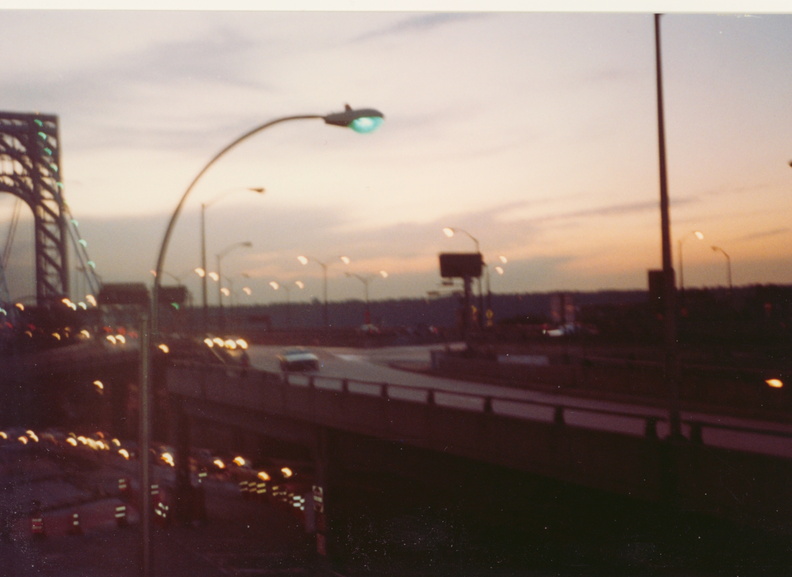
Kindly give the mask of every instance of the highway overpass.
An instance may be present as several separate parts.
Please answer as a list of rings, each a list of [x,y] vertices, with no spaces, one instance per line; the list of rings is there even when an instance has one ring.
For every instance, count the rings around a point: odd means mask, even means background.
[[[168,369],[167,384],[183,439],[198,438],[206,442],[206,431],[232,430],[240,443],[245,437],[277,441],[300,447],[315,466],[318,485],[324,496],[323,516],[329,544],[340,542],[332,533],[334,485],[355,475],[430,479],[439,485],[459,483],[460,477],[476,475],[476,465],[554,480],[678,511],[697,513],[777,533],[789,533],[792,510],[792,428],[782,423],[767,423],[705,413],[682,412],[684,439],[667,440],[667,414],[662,408],[460,381],[393,370],[369,359],[366,351],[324,349],[325,367],[317,374],[281,374],[275,367],[273,349],[252,347],[253,368],[176,362]]]

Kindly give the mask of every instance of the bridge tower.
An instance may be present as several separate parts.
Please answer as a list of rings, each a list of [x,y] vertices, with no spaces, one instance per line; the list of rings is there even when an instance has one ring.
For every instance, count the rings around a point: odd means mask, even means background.
[[[35,238],[35,275],[37,304],[42,305],[62,298],[69,293],[68,264],[68,229],[66,216],[67,210],[63,195],[63,184],[60,172],[60,154],[57,116],[52,115],[0,112],[0,193],[9,193],[18,197],[29,206],[34,216]]]

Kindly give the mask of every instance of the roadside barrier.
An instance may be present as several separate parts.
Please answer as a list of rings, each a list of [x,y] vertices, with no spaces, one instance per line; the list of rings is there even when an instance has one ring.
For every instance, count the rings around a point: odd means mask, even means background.
[[[73,535],[82,535],[83,531],[80,520],[79,512],[74,512],[72,515],[72,519],[71,524],[68,530],[68,534]]]
[[[267,484],[265,481],[261,481],[255,484],[255,492],[256,496],[260,499],[265,499],[267,495]]]
[[[255,481],[241,480],[238,484],[240,492],[243,498],[247,499],[252,496],[255,490]]]
[[[128,526],[127,508],[125,504],[120,504],[115,507],[115,512],[114,514],[117,526],[120,527],[124,527]]]
[[[46,537],[45,525],[43,515],[40,513],[35,513],[31,519],[31,528],[33,537],[40,539]]]
[[[154,511],[155,515],[155,520],[162,526],[166,526],[170,523],[169,512],[169,508],[167,504],[161,501],[156,504]]]

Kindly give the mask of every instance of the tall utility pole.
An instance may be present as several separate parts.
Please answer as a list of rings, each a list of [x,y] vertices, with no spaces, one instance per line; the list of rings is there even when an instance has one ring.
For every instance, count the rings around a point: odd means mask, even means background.
[[[656,58],[657,105],[658,125],[660,200],[662,239],[662,260],[663,282],[665,370],[665,378],[668,396],[669,426],[669,437],[676,438],[681,434],[677,347],[676,306],[676,290],[672,260],[669,205],[664,126],[660,29],[660,14],[655,14],[654,19]]]

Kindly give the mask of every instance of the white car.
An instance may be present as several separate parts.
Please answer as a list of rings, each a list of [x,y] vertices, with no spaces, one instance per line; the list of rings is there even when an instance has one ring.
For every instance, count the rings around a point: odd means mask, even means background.
[[[278,356],[278,360],[282,371],[318,371],[320,367],[319,359],[315,354],[304,348],[285,349]]]

